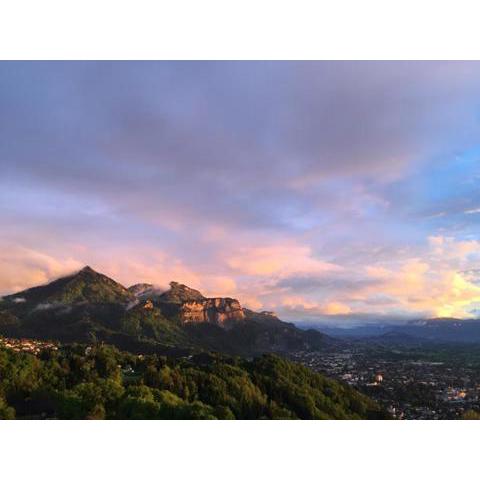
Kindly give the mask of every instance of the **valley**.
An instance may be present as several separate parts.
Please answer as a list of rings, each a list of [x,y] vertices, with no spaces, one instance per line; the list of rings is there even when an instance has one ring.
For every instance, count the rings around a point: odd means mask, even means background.
[[[24,364],[28,356],[36,357],[39,378],[36,385],[20,386],[14,378],[3,389],[4,402],[14,405],[18,416],[62,417],[66,415],[61,398],[73,388],[82,391],[85,382],[97,385],[105,380],[103,368],[89,359],[93,352],[105,352],[117,369],[110,372],[122,390],[135,387],[155,388],[176,395],[178,405],[183,405],[174,417],[186,411],[185,402],[201,402],[204,406],[199,418],[223,418],[216,407],[228,407],[210,391],[207,400],[198,393],[202,388],[195,379],[191,387],[197,394],[188,393],[172,383],[151,379],[150,365],[158,372],[167,365],[183,368],[205,368],[204,359],[209,359],[206,365],[240,365],[250,373],[253,364],[274,353],[271,361],[284,373],[270,371],[270,394],[282,386],[277,383],[289,369],[305,368],[297,374],[331,379],[334,390],[339,388],[373,402],[376,418],[411,419],[441,419],[476,418],[480,409],[480,344],[475,340],[480,333],[480,322],[449,319],[424,321],[395,326],[368,326],[348,330],[326,328],[326,332],[301,328],[281,320],[271,312],[255,312],[244,307],[234,298],[207,298],[199,291],[173,281],[168,290],[161,290],[147,282],[127,287],[87,266],[80,271],[47,284],[3,297],[0,303],[0,348],[4,353],[3,377],[9,377],[4,362]],[[316,405],[313,394],[291,385],[290,401],[300,402],[302,406],[278,410],[265,403],[261,414],[235,412],[233,418],[349,418],[350,413]],[[118,413],[119,403],[110,411],[108,401],[100,395],[96,414],[81,392],[76,416],[110,418],[144,415],[148,418],[166,418],[163,404],[164,394],[153,393],[158,405],[147,413]],[[55,373],[55,384],[44,384],[40,373],[52,363],[68,373]],[[72,373],[73,363],[90,364],[91,374]],[[49,407],[42,410],[42,400],[26,400],[37,396],[44,399]],[[354,418],[367,418],[365,409],[363,414],[352,414]],[[346,401],[336,396],[334,403]],[[229,412],[236,410],[229,404]]]
[[[480,345],[438,344],[428,344],[421,346],[413,346],[399,343],[394,345],[384,346],[363,340],[348,342],[332,352],[296,352],[289,357],[313,370],[348,384],[380,403],[396,419],[417,419],[432,420],[477,417],[476,412],[480,412]]]

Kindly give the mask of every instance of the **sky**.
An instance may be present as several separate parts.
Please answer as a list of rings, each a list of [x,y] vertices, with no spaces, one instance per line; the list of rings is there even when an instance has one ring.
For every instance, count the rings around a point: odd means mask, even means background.
[[[44,283],[89,265],[128,286],[138,282],[149,282],[165,288],[172,279],[201,290],[207,296],[233,296],[252,309],[275,311],[283,320],[344,325],[368,321],[395,322],[418,318],[443,316],[480,317],[480,62],[451,62],[0,62],[0,296]]]

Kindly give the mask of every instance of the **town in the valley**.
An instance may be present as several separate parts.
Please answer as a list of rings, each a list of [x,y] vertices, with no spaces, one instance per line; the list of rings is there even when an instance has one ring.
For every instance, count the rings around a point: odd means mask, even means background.
[[[293,354],[292,358],[308,367],[341,381],[345,382],[379,402],[397,419],[458,419],[471,410],[478,410],[480,403],[480,371],[478,367],[480,356],[477,347],[431,346],[413,348],[404,346],[385,347],[364,342],[352,342],[348,345],[329,352],[304,351]]]

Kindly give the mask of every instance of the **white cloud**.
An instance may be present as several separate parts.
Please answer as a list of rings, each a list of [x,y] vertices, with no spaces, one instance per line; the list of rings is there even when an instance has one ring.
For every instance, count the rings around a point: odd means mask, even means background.
[[[476,214],[480,214],[480,208],[473,208],[475,209],[470,209],[463,212],[468,215]]]

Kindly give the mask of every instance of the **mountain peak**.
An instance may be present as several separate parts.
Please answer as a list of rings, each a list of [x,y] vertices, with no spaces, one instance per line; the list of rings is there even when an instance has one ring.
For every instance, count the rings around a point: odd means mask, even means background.
[[[97,273],[96,271],[92,269],[88,264],[79,271],[79,273]]]
[[[176,304],[192,301],[200,301],[205,300],[205,297],[197,290],[191,288],[187,286],[174,281],[170,282],[170,289],[162,294],[159,298],[161,301],[169,303],[178,303]]]
[[[78,272],[68,276],[60,278],[42,286],[34,287],[10,296],[12,298],[22,298],[27,302],[31,302],[39,304],[75,304],[84,302],[91,303],[106,303],[127,302],[134,297],[125,287],[106,276],[93,270],[90,266],[86,266]]]

